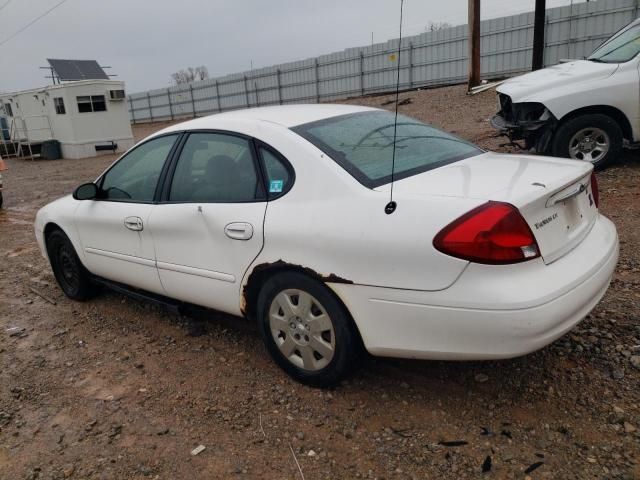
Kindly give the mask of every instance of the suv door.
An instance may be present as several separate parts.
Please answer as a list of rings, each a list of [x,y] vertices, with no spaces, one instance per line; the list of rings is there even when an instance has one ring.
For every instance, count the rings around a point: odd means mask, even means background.
[[[155,264],[154,249],[148,226],[148,221],[154,206],[154,199],[158,182],[165,164],[180,134],[171,134],[154,138],[134,148],[113,165],[97,182],[101,190],[100,199],[79,202],[75,215],[75,221],[84,252],[85,266],[91,272],[101,277],[164,295]]]
[[[170,182],[166,188],[165,199],[156,206],[149,221],[155,245],[157,265],[162,284],[170,297],[234,314],[240,314],[240,286],[244,273],[263,247],[263,223],[267,203],[251,140],[242,136],[225,133],[195,132],[188,136],[175,165],[169,174]]]

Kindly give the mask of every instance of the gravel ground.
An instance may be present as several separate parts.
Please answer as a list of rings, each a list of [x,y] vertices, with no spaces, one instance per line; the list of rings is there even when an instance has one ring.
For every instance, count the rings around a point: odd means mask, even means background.
[[[114,159],[110,156],[81,160],[40,161],[8,160],[5,209],[0,215],[0,479],[210,479],[214,478],[301,479],[547,478],[551,479],[640,478],[640,288],[640,163],[636,152],[628,152],[613,166],[599,175],[602,211],[616,222],[621,240],[621,259],[609,292],[591,315],[568,335],[541,351],[518,359],[496,362],[429,362],[371,359],[357,375],[335,389],[322,391],[295,384],[272,364],[262,346],[256,329],[246,321],[210,312],[204,336],[189,336],[194,318],[178,317],[160,308],[108,292],[87,303],[75,303],[64,298],[35,243],[31,224],[38,208],[96,176]],[[400,94],[414,102],[399,109],[490,148],[506,151],[487,123],[497,104],[493,91],[468,98],[460,86]],[[390,96],[355,99],[348,102],[381,106]],[[164,125],[135,126],[137,139]],[[198,456],[189,453],[200,444],[206,447]]]

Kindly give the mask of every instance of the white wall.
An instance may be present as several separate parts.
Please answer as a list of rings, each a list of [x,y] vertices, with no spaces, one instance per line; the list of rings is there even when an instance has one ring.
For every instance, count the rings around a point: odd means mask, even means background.
[[[0,96],[0,103],[11,103],[14,116],[19,122],[19,116],[24,120],[29,130],[29,140],[34,141],[55,139],[61,142],[63,156],[67,158],[81,158],[110,152],[96,152],[95,145],[115,142],[120,152],[129,148],[134,144],[127,108],[126,101],[110,101],[109,90],[125,89],[124,82],[107,80],[88,80],[48,86],[44,88]],[[106,111],[79,113],[77,96],[105,95]],[[54,98],[64,98],[65,114],[56,114],[54,104]],[[47,119],[52,127],[49,131]]]

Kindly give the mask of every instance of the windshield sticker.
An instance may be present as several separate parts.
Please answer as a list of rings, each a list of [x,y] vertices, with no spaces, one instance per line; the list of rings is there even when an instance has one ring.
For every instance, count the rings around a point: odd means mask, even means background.
[[[282,192],[283,188],[283,180],[271,180],[270,183],[269,192],[272,193],[278,193]]]

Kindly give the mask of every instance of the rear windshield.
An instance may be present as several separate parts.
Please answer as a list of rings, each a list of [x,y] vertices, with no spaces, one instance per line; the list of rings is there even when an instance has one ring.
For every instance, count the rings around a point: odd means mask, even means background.
[[[294,127],[292,130],[309,141],[332,158],[360,182],[371,189],[391,182],[395,114],[387,111],[370,111],[334,117]],[[398,180],[469,157],[484,153],[478,147],[410,117],[399,114],[397,123],[394,179]]]

